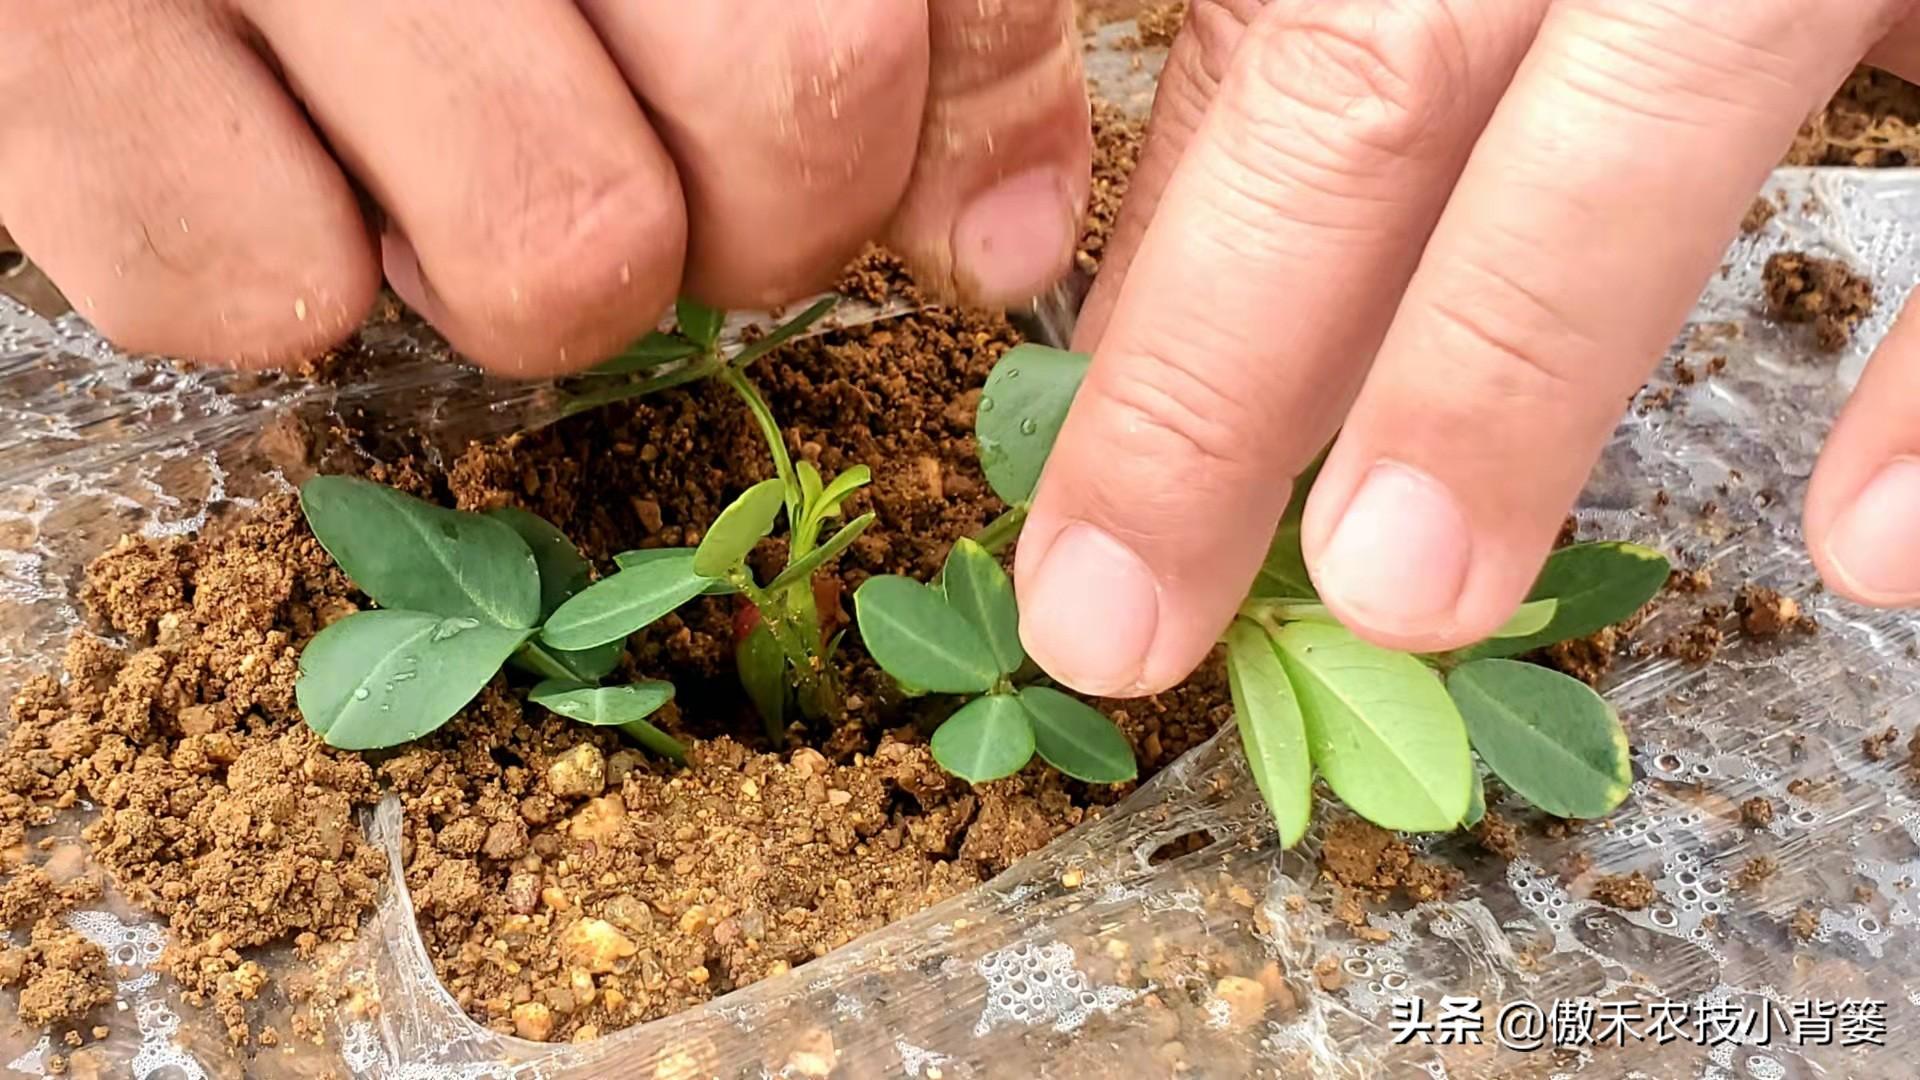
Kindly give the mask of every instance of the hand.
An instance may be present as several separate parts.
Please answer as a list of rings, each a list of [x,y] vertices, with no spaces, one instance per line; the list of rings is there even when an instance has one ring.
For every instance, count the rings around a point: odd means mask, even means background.
[[[930,286],[988,304],[1026,298],[1069,266],[1088,186],[1090,139],[1071,0],[834,0],[673,4],[644,0],[12,0],[0,6],[0,101],[0,219],[81,313],[123,348],[233,363],[272,364],[312,354],[345,338],[371,310],[382,267],[395,290],[472,359],[505,372],[532,375],[582,369],[641,336],[682,290],[717,306],[765,306],[821,287],[866,241],[883,235]]]
[[[1428,651],[1461,646],[1497,630],[1521,601],[1626,402],[1664,352],[1755,194],[1801,124],[1861,59],[1920,72],[1920,5],[1908,0],[1813,4],[1800,0],[1378,0],[1374,2],[1195,0],[1157,92],[1151,137],[1077,337],[1096,359],[1057,442],[1017,553],[1024,640],[1032,655],[1060,680],[1089,693],[1132,695],[1164,690],[1194,669],[1228,624],[1263,555],[1296,474],[1340,431],[1304,511],[1303,552],[1324,601],[1358,634],[1386,646]],[[1810,490],[1805,521],[1815,560],[1835,591],[1874,605],[1920,601],[1920,316],[1889,340],[1830,439]]]

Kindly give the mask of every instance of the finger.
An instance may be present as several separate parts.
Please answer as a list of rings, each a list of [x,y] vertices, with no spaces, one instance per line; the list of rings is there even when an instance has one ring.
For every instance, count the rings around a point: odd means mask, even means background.
[[[675,295],[684,252],[685,216],[673,164],[585,19],[568,0],[493,0],[481,16],[460,0],[338,0],[325,4],[240,0],[339,152],[388,214],[405,243],[388,243],[388,274],[404,299],[428,316],[461,352],[494,369],[527,376],[575,370],[623,347],[651,327]]]
[[[1902,607],[1920,603],[1920,489],[1920,315],[1910,303],[1865,371],[1829,437],[1812,477],[1803,514],[1809,550],[1825,581],[1839,594],[1869,606]]]
[[[145,4],[139,26],[129,26],[124,4],[33,0],[0,5],[0,39],[8,43],[7,62],[0,66],[0,99],[14,104],[0,111],[0,213],[19,244],[102,333],[126,350],[253,366],[282,363],[313,355],[345,338],[369,312],[379,283],[372,245],[348,184],[260,59],[243,45],[236,26],[197,3]]]
[[[687,5],[579,0],[647,106],[678,167],[688,206],[689,242],[684,291],[722,307],[765,307],[825,286],[863,244],[880,234],[905,190],[913,165],[929,66],[925,3],[894,0],[843,0],[830,4],[796,4],[786,0]]]
[[[1797,0],[1751,0],[1729,19],[1665,0],[1566,0],[1554,5],[1508,94],[1475,149],[1305,509],[1302,544],[1323,599],[1354,631],[1391,648],[1430,650],[1461,646],[1496,630],[1523,598],[1628,396],[1662,355],[1766,175],[1806,114],[1835,87],[1869,43],[1863,10],[1822,20]]]
[[[1161,195],[1226,75],[1230,61],[1246,31],[1265,6],[1264,0],[1198,0],[1189,4],[1185,23],[1174,41],[1157,84],[1144,147],[1130,177],[1122,207],[1102,253],[1100,271],[1081,308],[1074,327],[1073,348],[1092,353],[1102,337],[1130,265],[1161,200]]]
[[[1104,694],[1153,692],[1180,680],[1205,656],[1242,599],[1285,504],[1289,479],[1317,453],[1351,396],[1446,193],[1532,28],[1519,5],[1485,5],[1456,17],[1432,2],[1332,6],[1304,0],[1270,6],[1242,43],[1218,98],[1174,174],[1128,274],[1108,331],[1057,442],[1017,553],[1024,642],[1046,670],[1078,689]]]
[[[982,305],[1005,305],[1036,296],[1070,268],[1090,187],[1091,126],[1080,56],[1081,45],[1071,0],[928,0],[931,71],[916,160],[908,190],[889,229],[890,244],[907,259],[919,283],[937,294],[960,297]]]

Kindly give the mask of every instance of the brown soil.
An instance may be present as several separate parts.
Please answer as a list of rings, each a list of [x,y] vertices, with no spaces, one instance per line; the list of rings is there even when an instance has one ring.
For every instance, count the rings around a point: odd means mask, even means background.
[[[1880,761],[1888,757],[1894,744],[1899,741],[1899,732],[1897,728],[1890,726],[1880,731],[1865,737],[1862,741],[1862,751],[1869,760]]]
[[[1801,907],[1796,909],[1789,923],[1789,930],[1793,938],[1803,943],[1811,941],[1818,930],[1820,922],[1818,913],[1808,907]]]
[[[1144,124],[1129,118],[1117,108],[1098,101],[1093,106],[1094,149],[1087,220],[1076,256],[1076,266],[1089,277],[1098,271],[1108,238],[1118,217],[1130,177],[1144,144]]]
[[[1735,596],[1734,610],[1739,616],[1743,631],[1749,636],[1762,639],[1776,637],[1788,632],[1809,634],[1818,630],[1814,617],[1802,611],[1797,602],[1773,589],[1754,585],[1744,585]]]
[[[1769,258],[1762,272],[1766,309],[1770,316],[1785,323],[1812,325],[1815,345],[1820,351],[1835,352],[1849,345],[1855,327],[1873,310],[1874,298],[1871,282],[1840,260],[1817,257],[1798,252],[1778,252]]]
[[[1592,897],[1603,904],[1625,911],[1640,911],[1648,907],[1657,897],[1657,890],[1653,883],[1643,872],[1637,870],[1626,874],[1601,876],[1594,881],[1592,887]]]
[[[1773,822],[1776,814],[1774,803],[1764,796],[1755,796],[1744,801],[1740,807],[1741,818],[1744,823],[1755,828],[1769,828]]]
[[[1826,108],[1803,127],[1786,161],[1795,165],[1902,167],[1920,164],[1920,89],[1890,74],[1862,66],[1848,79]]]
[[[1139,38],[1142,45],[1152,47],[1170,47],[1185,21],[1188,6],[1185,0],[1172,0],[1143,9],[1136,17]]]
[[[1489,809],[1473,831],[1476,841],[1486,850],[1502,859],[1511,860],[1522,854],[1522,829]]]
[[[1419,903],[1444,897],[1465,880],[1463,874],[1455,868],[1419,858],[1409,846],[1395,838],[1393,834],[1359,818],[1347,817],[1335,823],[1329,831],[1320,851],[1321,873],[1342,887],[1383,900],[1397,894]]]
[[[1780,207],[1771,199],[1764,196],[1756,196],[1743,218],[1740,226],[1742,233],[1750,235],[1761,231],[1778,214]]]
[[[1735,874],[1732,883],[1737,890],[1750,891],[1759,887],[1778,872],[1778,862],[1772,856],[1758,855],[1746,861]]]

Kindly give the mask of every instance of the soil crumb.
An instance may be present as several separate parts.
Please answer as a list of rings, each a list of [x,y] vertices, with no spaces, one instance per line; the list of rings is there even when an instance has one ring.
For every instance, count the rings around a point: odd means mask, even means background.
[[[1744,801],[1740,807],[1741,820],[1751,827],[1765,829],[1771,826],[1775,818],[1775,805],[1771,799],[1763,796],[1755,796]]]
[[[1818,624],[1811,615],[1804,612],[1796,601],[1772,589],[1759,586],[1747,585],[1738,590],[1733,607],[1740,619],[1742,629],[1750,637],[1765,639],[1779,636],[1790,631],[1805,634],[1815,633]]]
[[[1760,855],[1747,860],[1735,873],[1732,884],[1737,889],[1749,891],[1759,887],[1778,872],[1777,860],[1770,856]]]
[[[28,1026],[37,1028],[57,1024],[74,1024],[115,998],[104,950],[50,916],[35,923],[27,945],[0,948],[0,987],[19,989],[18,1016]]]
[[[1762,273],[1767,314],[1781,322],[1812,325],[1815,346],[1823,352],[1836,352],[1849,345],[1855,328],[1873,309],[1874,299],[1871,283],[1840,260],[1817,257],[1798,252],[1778,252],[1769,258]]]
[[[1711,604],[1704,608],[1695,621],[1669,636],[1661,645],[1660,654],[1694,665],[1702,665],[1712,660],[1724,641],[1725,633],[1720,624],[1728,612],[1724,604]]]
[[[1888,757],[1893,745],[1899,741],[1899,732],[1897,728],[1890,726],[1882,730],[1867,736],[1862,740],[1862,751],[1869,760],[1880,761]]]
[[[1594,899],[1605,905],[1624,911],[1639,911],[1649,907],[1657,897],[1656,885],[1642,872],[1637,870],[1626,874],[1600,876],[1592,884],[1592,894]]]
[[[1740,227],[1743,234],[1751,235],[1760,232],[1779,213],[1779,206],[1771,199],[1763,195],[1756,196],[1743,218]]]
[[[1819,928],[1820,920],[1818,913],[1812,909],[1804,906],[1796,909],[1789,923],[1789,930],[1793,938],[1803,943],[1812,941]]]
[[[1336,884],[1382,901],[1397,893],[1418,903],[1445,897],[1465,879],[1461,871],[1450,866],[1421,859],[1391,833],[1359,818],[1346,818],[1332,825],[1320,852],[1321,871]]]
[[[1473,833],[1480,846],[1492,854],[1509,861],[1519,856],[1522,852],[1521,831],[1512,823],[1490,809],[1474,828]]]

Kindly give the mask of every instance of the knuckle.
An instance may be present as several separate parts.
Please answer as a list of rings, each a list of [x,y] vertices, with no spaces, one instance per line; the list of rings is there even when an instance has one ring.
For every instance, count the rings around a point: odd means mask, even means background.
[[[1435,355],[1459,376],[1448,383],[1504,408],[1515,403],[1565,402],[1593,396],[1581,386],[1583,364],[1596,354],[1594,340],[1560,312],[1553,303],[1522,284],[1516,277],[1485,262],[1463,264],[1463,272],[1455,276],[1457,286],[1435,296],[1427,308],[1435,323]]]
[[[675,181],[648,167],[572,168],[555,164],[526,173],[517,192],[475,200],[490,211],[463,245],[450,274],[428,266],[435,290],[458,317],[525,366],[567,365],[567,360],[524,355],[577,343],[584,327],[598,324],[643,325],[670,301],[678,282],[686,241],[685,216]]]
[[[1224,98],[1237,125],[1257,146],[1278,144],[1291,152],[1301,150],[1299,134],[1275,124],[1304,113],[1304,126],[1320,146],[1311,149],[1322,166],[1361,171],[1421,153],[1447,128],[1447,113],[1461,97],[1464,63],[1462,39],[1445,4],[1393,0],[1385,3],[1276,6],[1254,24],[1247,42],[1238,52]]]
[[[1091,383],[1096,401],[1091,409],[1105,416],[1113,449],[1127,459],[1178,462],[1175,472],[1187,477],[1244,472],[1258,453],[1257,441],[1248,437],[1261,429],[1248,399],[1189,357],[1196,351],[1189,347],[1148,337],[1137,342],[1113,376]]]

